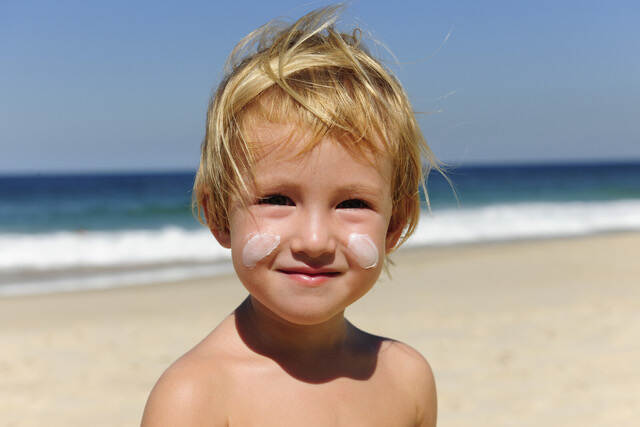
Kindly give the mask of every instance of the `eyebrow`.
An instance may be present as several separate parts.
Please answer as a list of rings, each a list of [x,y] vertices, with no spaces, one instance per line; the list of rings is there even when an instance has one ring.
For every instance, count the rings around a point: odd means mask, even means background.
[[[373,197],[379,196],[380,192],[374,186],[360,183],[354,183],[350,184],[347,184],[336,189],[336,193],[347,194],[353,194],[357,195],[361,194],[366,196]],[[258,182],[258,189],[260,192],[267,191],[286,191],[298,188],[300,185],[294,180],[284,180],[274,179],[275,183],[270,180]]]
[[[355,194],[363,193],[369,195],[376,195],[380,193],[380,192],[376,190],[373,186],[365,185],[367,184],[349,184],[339,189],[346,193],[357,193]]]

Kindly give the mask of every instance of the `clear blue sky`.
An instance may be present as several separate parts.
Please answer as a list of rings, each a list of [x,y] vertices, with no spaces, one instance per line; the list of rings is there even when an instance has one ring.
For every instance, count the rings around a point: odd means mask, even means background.
[[[454,164],[510,162],[640,159],[640,4],[636,1],[375,1],[353,0],[341,20],[346,24],[358,22],[392,50],[400,62],[391,66],[410,93],[415,109],[429,113],[419,119],[426,136],[439,158]],[[15,172],[159,169],[195,169],[209,95],[220,78],[225,57],[238,39],[273,17],[295,17],[329,2],[259,1],[56,1],[4,1],[0,2],[0,173]]]

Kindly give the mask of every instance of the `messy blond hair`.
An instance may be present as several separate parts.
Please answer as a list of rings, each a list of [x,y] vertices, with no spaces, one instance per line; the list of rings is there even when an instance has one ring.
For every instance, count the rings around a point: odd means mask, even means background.
[[[332,135],[348,150],[375,154],[382,150],[389,156],[393,169],[391,189],[393,208],[389,230],[404,228],[398,247],[415,231],[420,213],[419,188],[432,168],[438,165],[421,132],[406,93],[398,81],[361,43],[361,30],[357,28],[347,35],[334,28],[340,6],[331,6],[311,12],[289,25],[277,22],[271,22],[249,34],[232,51],[227,64],[227,73],[212,99],[208,108],[205,137],[202,146],[200,165],[196,175],[193,194],[193,206],[200,221],[221,232],[229,232],[230,200],[247,200],[253,180],[251,172],[255,151],[245,137],[247,123],[257,119],[280,123],[293,123],[313,134],[306,142],[303,152],[310,150],[326,135]],[[423,158],[427,166],[423,172]]]

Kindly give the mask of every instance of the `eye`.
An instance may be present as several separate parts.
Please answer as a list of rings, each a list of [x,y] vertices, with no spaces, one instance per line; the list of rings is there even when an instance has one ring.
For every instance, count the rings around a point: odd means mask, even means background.
[[[339,209],[365,209],[370,208],[368,204],[362,200],[358,199],[350,199],[342,202],[337,205],[338,210]]]
[[[258,204],[272,205],[293,206],[295,205],[293,201],[288,197],[280,194],[274,194],[276,195],[271,195],[264,197],[258,199]]]

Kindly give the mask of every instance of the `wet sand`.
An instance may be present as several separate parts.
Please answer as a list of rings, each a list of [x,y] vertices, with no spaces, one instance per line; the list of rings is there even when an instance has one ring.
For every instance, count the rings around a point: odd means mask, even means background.
[[[636,426],[640,421],[640,233],[621,233],[575,238],[406,250],[395,254],[391,279],[384,277],[368,295],[347,310],[349,319],[365,330],[403,340],[420,350],[429,360],[435,372],[439,396],[439,426]],[[244,290],[233,275],[206,279],[106,290],[0,298],[0,424],[8,426],[137,426],[149,391],[164,369],[203,337],[246,296]]]

